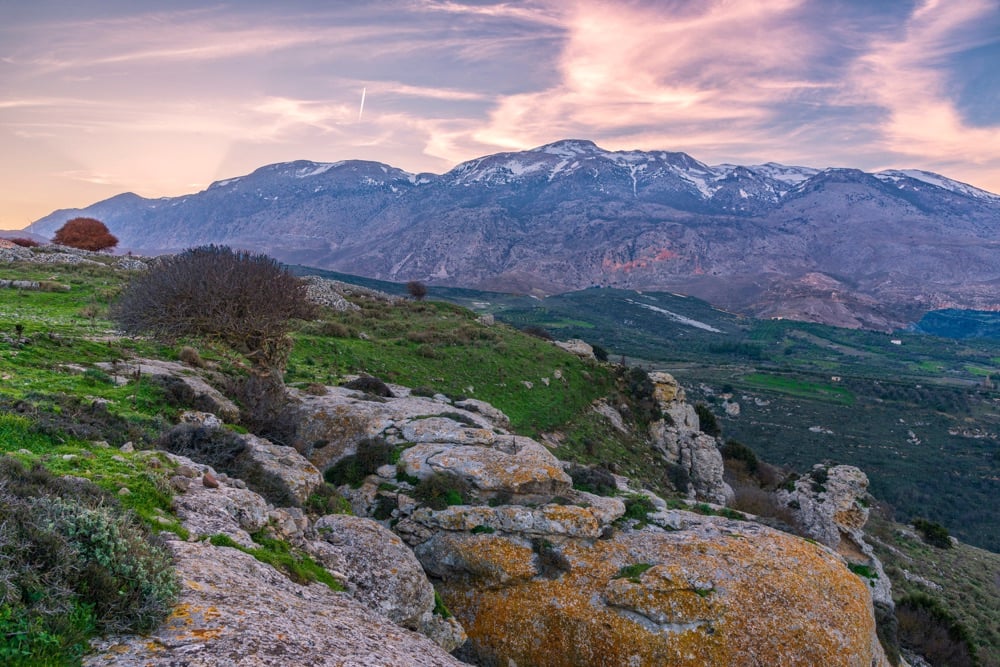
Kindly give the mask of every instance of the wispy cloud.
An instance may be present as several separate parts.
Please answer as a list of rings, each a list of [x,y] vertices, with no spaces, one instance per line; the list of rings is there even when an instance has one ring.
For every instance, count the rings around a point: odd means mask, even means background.
[[[1000,127],[975,127],[964,121],[951,94],[947,70],[941,62],[954,52],[957,44],[968,45],[976,40],[975,33],[969,30],[979,21],[997,11],[997,6],[988,0],[972,0],[962,3],[940,2],[929,0],[918,7],[907,23],[902,39],[878,41],[868,54],[858,60],[848,79],[850,86],[848,93],[885,109],[886,117],[880,128],[880,140],[884,149],[894,155],[949,166],[952,176],[974,178],[984,165],[1000,171]]]

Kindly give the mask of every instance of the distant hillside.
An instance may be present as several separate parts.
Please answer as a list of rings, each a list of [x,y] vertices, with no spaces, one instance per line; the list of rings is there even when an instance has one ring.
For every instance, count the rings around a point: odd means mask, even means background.
[[[928,313],[916,324],[915,329],[921,332],[944,337],[960,339],[973,338],[986,338],[994,340],[1000,340],[1000,312],[994,311],[980,311],[947,309]]]
[[[995,259],[1000,248],[1000,197],[941,176],[913,170],[866,173],[851,169],[766,165],[707,165],[681,152],[605,151],[589,141],[567,140],[521,152],[496,154],[465,162],[443,175],[408,173],[385,164],[360,161],[321,163],[301,161],[265,166],[245,176],[219,181],[198,194],[153,200],[126,193],[81,209],[58,211],[32,224],[28,230],[47,237],[70,217],[85,215],[104,220],[126,249],[167,250],[214,242],[262,250],[284,261],[399,282],[415,279],[431,284],[546,295],[596,286],[679,292],[737,312],[886,330],[914,322],[930,309],[993,307],[1000,270]]]

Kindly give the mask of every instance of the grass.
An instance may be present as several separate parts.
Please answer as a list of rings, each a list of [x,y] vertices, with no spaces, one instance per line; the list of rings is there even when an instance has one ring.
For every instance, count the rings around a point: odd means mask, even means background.
[[[852,405],[855,401],[854,395],[845,388],[832,385],[806,381],[799,378],[759,373],[751,373],[742,378],[745,383],[752,387],[797,397],[831,402],[843,405]]]
[[[614,575],[614,579],[624,578],[633,583],[640,583],[640,576],[649,569],[653,567],[653,565],[649,563],[636,563],[630,565],[624,566]]]
[[[91,480],[100,487],[116,495],[124,507],[133,511],[156,531],[168,530],[186,539],[187,534],[171,511],[171,493],[167,479],[172,466],[162,454],[149,451],[125,453],[110,447],[96,447],[91,443],[39,431],[28,418],[0,412],[0,451],[5,451],[26,464],[39,461],[51,472],[57,475],[71,475]],[[128,489],[128,494],[119,493],[123,489]]]
[[[327,317],[346,326],[352,337],[323,336],[313,326],[297,333],[287,378],[288,382],[306,384],[310,382],[335,383],[343,375],[367,373],[387,381],[414,387],[426,387],[448,396],[464,396],[487,401],[505,412],[518,432],[533,435],[562,426],[584,414],[592,401],[613,391],[613,376],[604,368],[584,362],[546,342],[522,334],[505,325],[485,326],[476,322],[473,312],[442,302],[405,302],[391,307],[361,299],[362,311],[343,315],[332,314]]]
[[[291,580],[301,584],[316,582],[323,583],[336,593],[346,591],[345,587],[324,568],[305,553],[295,549],[285,541],[268,537],[262,533],[255,533],[250,537],[261,546],[254,548],[245,547],[223,534],[213,535],[209,541],[213,546],[234,548],[250,555],[261,562],[270,565],[288,576]]]

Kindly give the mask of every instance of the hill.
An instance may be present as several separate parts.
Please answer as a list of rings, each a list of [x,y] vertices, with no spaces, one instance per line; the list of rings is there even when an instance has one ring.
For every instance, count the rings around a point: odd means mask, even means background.
[[[329,425],[340,439],[355,436],[359,411],[349,418],[336,407],[347,400],[385,434],[397,438],[400,458],[390,466],[417,473],[421,438],[431,437],[430,452],[450,447],[455,454],[475,449],[464,438],[474,437],[496,443],[492,449],[527,447],[525,434],[537,437],[564,460],[606,464],[667,495],[669,503],[654,507],[636,487],[619,498],[578,495],[559,471],[558,497],[513,502],[508,490],[492,487],[496,502],[459,506],[434,513],[414,502],[413,480],[381,471],[356,489],[340,486],[353,506],[376,514],[385,511],[372,499],[394,497],[399,534],[425,540],[427,525],[460,519],[467,529],[446,528],[431,544],[437,549],[494,544],[499,551],[447,551],[480,555],[468,562],[469,571],[451,580],[446,575],[441,593],[468,619],[471,612],[457,601],[469,599],[463,583],[501,571],[523,582],[522,555],[533,573],[523,591],[529,600],[535,587],[561,595],[560,568],[572,567],[574,582],[593,566],[626,601],[637,590],[680,575],[669,568],[686,554],[679,553],[666,564],[631,562],[653,544],[692,543],[691,574],[720,531],[728,536],[725,559],[756,562],[791,596],[810,595],[815,585],[836,576],[838,595],[850,595],[858,587],[837,558],[805,541],[778,534],[722,507],[699,503],[698,512],[727,515],[698,517],[683,499],[671,496],[678,476],[643,436],[641,419],[667,418],[649,412],[644,374],[579,359],[542,340],[503,326],[479,322],[475,313],[448,303],[402,301],[363,290],[339,289],[351,305],[296,326],[286,381],[304,405],[331,405]],[[201,471],[148,448],[172,430],[192,401],[199,402],[174,381],[161,380],[150,370],[175,364],[179,374],[212,377],[223,388],[241,373],[241,360],[231,351],[205,338],[165,344],[116,336],[106,318],[106,306],[118,294],[128,270],[138,268],[131,259],[46,248],[31,251],[39,262],[0,264],[0,280],[27,281],[0,289],[0,429],[4,451],[27,463],[40,463],[54,473],[91,480],[136,512],[151,529],[189,538],[192,512],[205,522],[211,515],[267,524],[270,516],[278,536],[256,533],[252,537],[222,523],[199,524],[199,535],[208,529],[210,540],[177,541],[179,565],[195,567],[188,578],[218,577],[186,587],[180,612],[152,637],[138,637],[133,644],[111,642],[106,655],[153,650],[150,660],[168,659],[180,639],[201,648],[222,637],[231,637],[237,618],[218,624],[229,602],[209,614],[204,591],[225,591],[227,600],[242,592],[220,569],[229,563],[277,587],[273,572],[237,552],[304,576],[330,577],[302,552],[304,534],[295,522],[316,502],[327,512],[337,496],[308,497],[301,510],[260,509],[259,504],[221,510],[209,504],[210,485],[191,482]],[[359,373],[375,374],[414,391],[398,399],[360,398],[334,384]],[[714,609],[712,619],[733,608],[729,591],[717,591],[692,574],[692,583],[680,587],[681,599],[694,605],[691,615]],[[217,475],[228,502],[250,503],[247,486],[280,490],[266,477]],[[709,321],[706,307],[686,298],[688,310],[678,303],[658,303],[683,319],[670,318],[689,329],[694,321],[721,330],[730,315]],[[304,613],[295,600],[328,600],[313,589],[292,589],[288,582],[252,604],[266,605],[268,598]],[[979,605],[961,609],[975,642],[989,650],[988,615]],[[228,438],[246,436],[246,442],[256,442],[232,422],[217,433],[215,447],[202,451],[221,464],[232,445]],[[670,418],[679,429],[681,417],[693,409],[677,399],[677,385],[657,385],[658,400],[678,416]],[[807,559],[810,568],[821,567],[821,579],[790,577],[780,552]],[[531,530],[548,537],[532,542],[507,523],[509,511],[531,519]],[[331,435],[305,438],[314,458],[338,447]],[[630,416],[620,425],[594,415],[593,406]],[[383,629],[391,640],[384,651],[399,651],[400,630]],[[512,436],[483,398],[508,414]],[[457,562],[439,557],[441,551],[424,552],[424,564]],[[790,626],[781,615],[768,612],[775,633]],[[598,563],[587,562],[588,543],[606,555]],[[339,619],[356,623],[361,611],[342,609]],[[821,656],[818,643],[792,647]],[[475,568],[481,557],[499,570]],[[400,416],[400,406],[412,402],[411,413]],[[522,635],[509,635],[511,651]],[[240,422],[238,413],[214,408]],[[715,632],[706,645],[719,648]],[[820,613],[824,624],[838,614]],[[952,610],[959,604],[949,597],[945,601]],[[564,531],[582,531],[580,540]]]

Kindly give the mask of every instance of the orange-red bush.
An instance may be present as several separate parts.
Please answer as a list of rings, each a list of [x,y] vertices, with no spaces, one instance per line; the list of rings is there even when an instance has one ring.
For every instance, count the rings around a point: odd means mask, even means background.
[[[118,239],[110,233],[107,227],[101,221],[91,218],[80,217],[69,220],[54,235],[53,242],[58,244],[86,250],[98,251],[112,248],[118,244]]]

